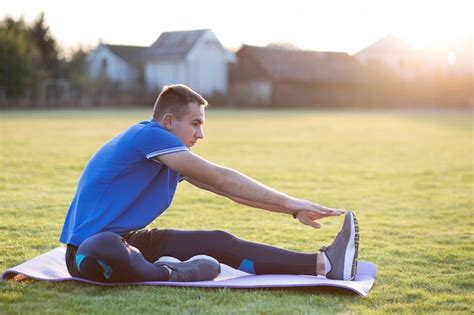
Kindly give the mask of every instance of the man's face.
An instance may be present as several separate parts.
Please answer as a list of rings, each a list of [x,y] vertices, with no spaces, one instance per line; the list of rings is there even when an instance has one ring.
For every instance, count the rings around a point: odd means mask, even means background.
[[[199,139],[202,139],[204,135],[203,133],[202,126],[205,121],[205,117],[204,106],[200,105],[196,103],[189,103],[188,106],[188,110],[184,117],[180,120],[173,117],[169,126],[167,126],[170,131],[175,135],[189,148],[195,145]]]

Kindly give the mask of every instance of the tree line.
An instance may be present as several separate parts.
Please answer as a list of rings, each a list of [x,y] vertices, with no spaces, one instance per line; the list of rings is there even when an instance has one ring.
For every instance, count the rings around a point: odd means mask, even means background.
[[[5,18],[0,23],[0,98],[14,99],[27,96],[31,99],[39,97],[41,81],[67,78],[69,83],[76,87],[83,85],[86,79],[84,70],[86,53],[82,48],[77,49],[67,58],[61,55],[60,47],[50,31],[49,27],[46,23],[44,13],[41,13],[32,24],[27,24],[23,18],[16,20],[10,17]]]

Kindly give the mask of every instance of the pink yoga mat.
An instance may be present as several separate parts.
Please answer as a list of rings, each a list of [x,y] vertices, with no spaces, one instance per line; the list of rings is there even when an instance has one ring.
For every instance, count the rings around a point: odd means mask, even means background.
[[[132,284],[141,285],[175,286],[184,287],[223,288],[243,288],[247,289],[256,288],[312,287],[334,287],[351,290],[362,296],[366,296],[369,292],[373,285],[375,280],[377,269],[375,265],[367,262],[359,261],[358,265],[356,279],[352,281],[331,280],[321,276],[295,275],[254,275],[237,270],[224,264],[221,264],[221,273],[217,278],[211,281],[189,282],[164,282],[160,281],[146,282],[137,282]],[[64,258],[65,252],[65,247],[59,247],[52,250],[5,271],[2,275],[3,280],[10,279],[18,275],[22,275],[36,280],[59,281],[73,280],[85,282],[97,285],[123,285],[123,283],[107,284],[71,277],[66,267]]]

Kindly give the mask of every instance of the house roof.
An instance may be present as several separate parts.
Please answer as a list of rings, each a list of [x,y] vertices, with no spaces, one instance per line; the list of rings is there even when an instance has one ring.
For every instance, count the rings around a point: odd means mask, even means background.
[[[397,55],[414,54],[417,50],[401,39],[392,35],[388,35],[383,38],[375,42],[369,46],[363,49],[354,55],[356,58],[360,56],[366,55],[377,54],[399,54]]]
[[[244,45],[237,53],[239,58],[248,55],[253,58],[270,77],[275,80],[306,81],[304,82],[321,81],[347,82],[354,81],[359,81],[361,78],[361,65],[352,57],[346,53],[340,52],[324,52],[297,50],[293,50],[278,48],[260,47]]]
[[[106,47],[119,57],[128,63],[131,64],[137,61],[138,61],[142,58],[142,54],[143,52],[146,47],[137,46],[133,46],[117,45],[104,44]]]
[[[194,46],[202,35],[211,30],[205,29],[200,30],[180,31],[162,33],[156,41],[144,52],[145,58],[154,60],[159,59],[182,59],[186,57],[189,52]]]

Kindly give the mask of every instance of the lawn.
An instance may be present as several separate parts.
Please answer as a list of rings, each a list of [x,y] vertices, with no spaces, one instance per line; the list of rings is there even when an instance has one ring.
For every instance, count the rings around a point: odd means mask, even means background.
[[[359,258],[378,265],[378,277],[370,294],[365,298],[339,290],[313,289],[246,290],[213,289],[193,289],[127,286],[107,288],[71,282],[55,283],[28,281],[21,283],[0,282],[0,313],[187,313],[279,314],[316,313],[474,313],[474,240],[473,195],[474,191],[473,112],[419,111],[237,111],[208,109],[205,138],[194,151],[213,161],[239,170],[279,190],[329,206],[355,210],[359,219],[361,234]],[[88,159],[101,144],[132,123],[149,118],[149,111],[132,110],[72,111],[0,111],[0,272],[60,245],[57,239],[80,173]],[[189,229],[224,229],[242,238],[306,252],[314,252],[322,245],[330,243],[341,226],[342,218],[324,219],[322,229],[316,230],[300,224],[290,216],[244,207],[192,187],[183,182],[170,209],[150,226]]]

